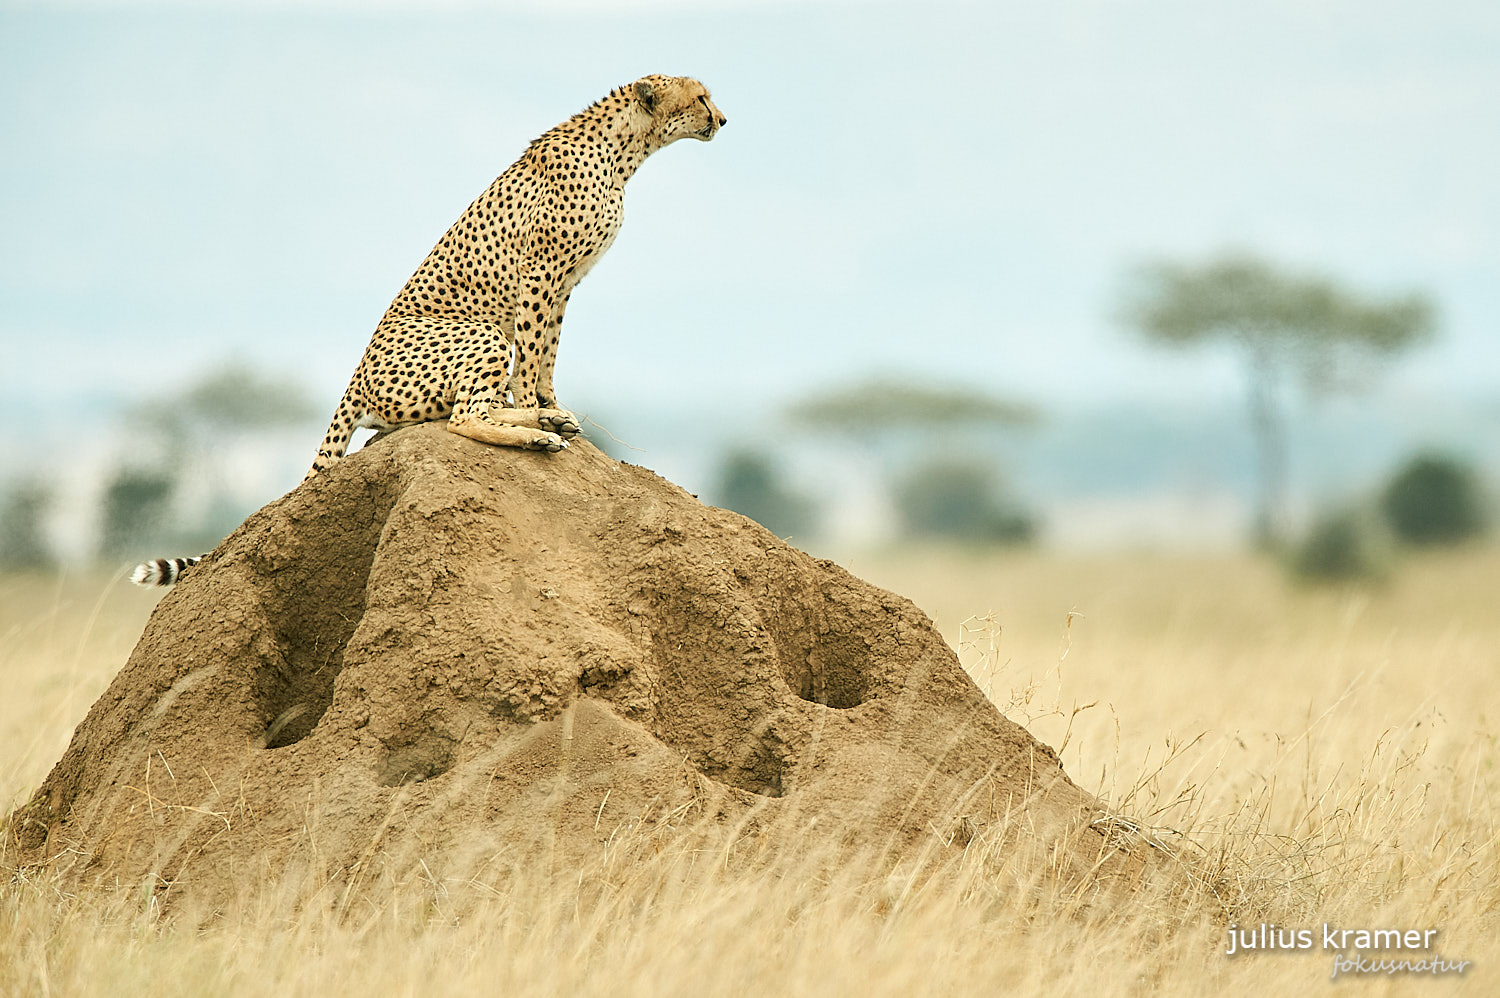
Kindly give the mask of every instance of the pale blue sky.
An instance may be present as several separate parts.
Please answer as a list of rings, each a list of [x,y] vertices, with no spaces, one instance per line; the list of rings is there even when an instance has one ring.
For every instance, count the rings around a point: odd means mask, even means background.
[[[1171,356],[1142,346],[1110,321],[1112,297],[1132,261],[1242,247],[1330,272],[1371,293],[1428,289],[1443,308],[1443,338],[1393,374],[1382,390],[1407,401],[1500,395],[1500,6],[1485,2],[1056,3],[431,5],[430,4],[9,4],[0,8],[0,370],[9,397],[96,401],[160,390],[230,354],[300,377],[329,412],[385,306],[444,229],[530,139],[618,84],[652,71],[699,76],[730,120],[714,143],[676,145],[652,160],[631,184],[622,238],[573,298],[556,381],[565,403],[616,410],[702,403],[744,412],[865,371],[957,376],[1062,412],[1124,400],[1219,399],[1239,392],[1238,370],[1224,355]]]

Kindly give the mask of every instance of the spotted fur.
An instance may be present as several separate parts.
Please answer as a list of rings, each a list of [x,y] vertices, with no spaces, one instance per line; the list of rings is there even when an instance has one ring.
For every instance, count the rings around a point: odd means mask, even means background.
[[[616,90],[542,135],[469,206],[428,255],[388,308],[352,377],[306,478],[311,478],[344,457],[355,428],[390,429],[447,418],[449,430],[489,444],[557,452],[580,430],[577,419],[557,402],[553,376],[561,325],[571,292],[615,240],[621,224],[625,184],[650,154],[684,137],[710,141],[726,121],[702,83],[690,78],[650,75]],[[160,559],[137,567],[131,580],[143,585],[169,585],[200,558]]]
[[[700,82],[682,77],[648,76],[619,89],[539,137],[456,221],[392,302],[353,375],[307,477],[312,477],[342,458],[356,427],[386,429],[448,417],[450,430],[489,443],[558,452],[579,429],[575,418],[558,404],[552,383],[561,324],[572,291],[612,243],[620,228],[625,184],[651,153],[681,138],[711,139],[726,121]]]

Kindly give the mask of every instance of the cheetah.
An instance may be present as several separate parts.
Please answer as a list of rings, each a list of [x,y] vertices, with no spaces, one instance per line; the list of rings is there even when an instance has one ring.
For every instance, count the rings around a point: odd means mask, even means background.
[[[356,428],[372,428],[381,434],[415,423],[446,419],[448,430],[483,443],[557,453],[581,430],[577,418],[558,402],[552,380],[561,326],[572,291],[615,240],[621,225],[625,184],[650,154],[682,138],[710,141],[727,122],[703,84],[692,78],[650,75],[618,88],[541,136],[476,199],[444,235],[388,307],[339,404],[305,482],[343,458]],[[139,585],[170,585],[200,558],[159,559],[137,566],[130,578]]]

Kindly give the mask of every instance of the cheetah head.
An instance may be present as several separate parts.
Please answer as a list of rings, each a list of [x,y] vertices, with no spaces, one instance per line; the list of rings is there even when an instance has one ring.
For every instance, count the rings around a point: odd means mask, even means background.
[[[709,141],[728,120],[714,104],[706,87],[694,78],[652,75],[645,77],[631,85],[631,91],[640,110],[650,117],[652,129],[663,146],[682,138],[691,138]]]

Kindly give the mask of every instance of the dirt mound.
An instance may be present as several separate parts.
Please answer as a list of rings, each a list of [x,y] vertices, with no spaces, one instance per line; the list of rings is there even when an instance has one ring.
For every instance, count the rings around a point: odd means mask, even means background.
[[[772,841],[780,829],[893,851],[938,841],[953,851],[1006,814],[1047,844],[1065,838],[1086,853],[1096,802],[1065,778],[1054,754],[996,711],[969,679],[926,617],[908,602],[790,547],[741,515],[709,507],[648,471],[613,461],[583,442],[556,457],[483,447],[427,424],[395,433],[255,514],[161,601],[128,663],[90,712],[40,791],[9,823],[24,862],[50,863],[72,882],[147,883],[177,899],[223,904],[268,876],[300,875],[346,888],[378,865],[472,870],[537,854],[580,859],[623,831],[672,827],[692,817]]]

